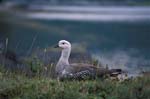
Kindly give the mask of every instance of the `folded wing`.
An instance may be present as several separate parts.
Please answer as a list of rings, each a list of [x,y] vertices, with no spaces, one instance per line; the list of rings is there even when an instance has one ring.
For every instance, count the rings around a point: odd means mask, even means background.
[[[111,69],[109,70],[105,68],[101,67],[97,67],[90,64],[78,63],[79,64],[73,63],[75,64],[70,64],[70,65],[67,69],[66,67],[66,71],[68,71],[68,73],[62,77],[60,78],[67,79],[65,78],[70,79],[80,80],[85,79],[95,79],[97,77],[103,77],[105,75],[119,74],[123,71],[120,69]]]

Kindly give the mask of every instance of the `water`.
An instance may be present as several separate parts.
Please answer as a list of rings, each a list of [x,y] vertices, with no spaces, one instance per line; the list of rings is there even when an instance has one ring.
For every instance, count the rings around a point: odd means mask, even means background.
[[[87,21],[134,21],[139,20],[137,21],[144,20],[150,20],[150,11],[149,7],[131,7],[121,6],[123,7],[105,6],[101,7],[97,6],[89,6],[85,7],[79,6],[32,6],[28,8],[31,10],[44,10],[44,12],[38,12],[32,13],[34,12],[29,13],[27,16],[31,18],[43,19],[52,20],[70,20]]]
[[[1,39],[8,37],[9,41],[8,48],[15,51],[20,55],[26,55],[32,51],[38,48],[42,49],[50,47],[58,42],[59,40],[64,39],[68,40],[75,45],[80,45],[81,49],[90,53],[95,57],[105,64],[109,64],[112,68],[115,66],[127,66],[122,68],[132,69],[132,67],[137,68],[146,67],[146,68],[150,66],[150,23],[150,7],[115,7],[113,6],[109,7],[107,6],[103,7],[87,6],[89,7],[75,6],[50,6],[52,7],[44,6],[34,6],[29,6],[28,11],[16,12],[15,11],[16,15],[11,13],[12,18],[8,15],[2,17],[0,21],[0,26],[4,28],[0,28]]]

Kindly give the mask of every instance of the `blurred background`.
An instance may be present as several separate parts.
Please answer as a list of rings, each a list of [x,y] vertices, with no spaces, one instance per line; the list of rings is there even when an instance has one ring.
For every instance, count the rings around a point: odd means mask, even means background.
[[[130,69],[134,68],[141,69],[150,70],[150,0],[0,0],[0,42],[2,43],[0,46],[7,45],[7,48],[17,54],[17,56],[25,56],[29,55],[33,52],[38,49],[43,49],[48,48],[55,44],[60,40],[65,39],[69,41],[73,44],[73,47],[81,52],[86,52],[91,54],[95,58],[102,62],[102,64],[109,64],[109,66],[125,66]]]

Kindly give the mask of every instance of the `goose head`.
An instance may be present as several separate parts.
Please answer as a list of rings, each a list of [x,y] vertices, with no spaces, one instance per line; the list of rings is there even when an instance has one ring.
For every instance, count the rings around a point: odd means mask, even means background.
[[[71,49],[71,43],[68,41],[64,40],[60,40],[56,46],[55,47],[55,48],[59,48],[58,47],[62,49]]]
[[[64,60],[68,61],[71,51],[71,43],[68,41],[64,40],[60,40],[57,45],[56,47],[58,47],[62,49],[62,51],[60,59],[62,60],[66,59]]]

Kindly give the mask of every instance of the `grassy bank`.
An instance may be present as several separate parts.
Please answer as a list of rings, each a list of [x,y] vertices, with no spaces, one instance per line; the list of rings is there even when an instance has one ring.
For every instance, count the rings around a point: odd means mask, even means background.
[[[52,77],[51,72],[54,71],[52,67],[54,66],[54,64],[44,65],[40,60],[35,57],[31,58],[26,58],[28,59],[23,62],[25,64],[22,66],[28,66],[25,68],[13,68],[13,70],[9,69],[12,65],[7,69],[2,65],[0,65],[0,99],[150,99],[150,77],[148,74],[142,77],[135,78],[133,79],[129,79],[122,82],[121,82],[107,78],[108,79],[104,78],[94,80],[76,81],[59,81],[55,79],[52,79]],[[92,63],[96,66],[98,65],[97,61],[92,59]],[[10,62],[5,60],[6,63]]]
[[[13,73],[9,73],[5,72],[7,73],[0,73],[0,99],[150,99],[150,77],[146,76],[146,77],[137,78],[135,79],[122,82],[113,81],[104,79],[99,79],[91,81],[68,81],[60,82],[56,80],[53,80],[49,78],[45,77],[37,77],[29,78],[25,76],[21,75],[17,75]]]

